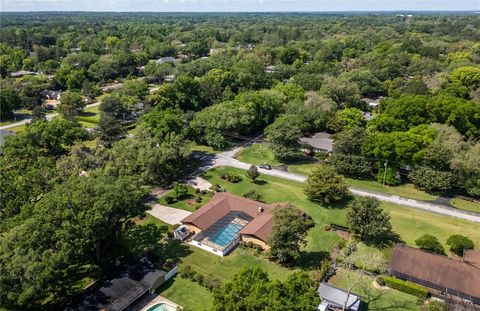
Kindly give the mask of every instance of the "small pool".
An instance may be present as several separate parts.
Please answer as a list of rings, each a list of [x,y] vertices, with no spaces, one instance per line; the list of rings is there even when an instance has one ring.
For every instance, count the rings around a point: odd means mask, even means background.
[[[220,246],[224,247],[231,243],[237,236],[239,231],[244,227],[240,224],[234,223],[229,223],[224,227],[211,236],[209,238],[210,241]]]
[[[176,311],[177,309],[177,308],[168,304],[164,303],[158,303],[147,309],[147,311]]]

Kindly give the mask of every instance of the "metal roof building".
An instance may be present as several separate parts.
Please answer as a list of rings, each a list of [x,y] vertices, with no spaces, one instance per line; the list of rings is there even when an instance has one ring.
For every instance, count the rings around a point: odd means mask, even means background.
[[[324,311],[338,308],[342,309],[345,304],[345,310],[354,311],[360,310],[362,299],[361,297],[353,293],[349,293],[342,289],[336,287],[322,281],[317,290],[320,296],[322,303],[318,306],[318,310]]]

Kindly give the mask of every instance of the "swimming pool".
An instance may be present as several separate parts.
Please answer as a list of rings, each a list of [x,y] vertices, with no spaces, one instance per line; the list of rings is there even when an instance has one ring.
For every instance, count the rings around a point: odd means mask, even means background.
[[[177,309],[177,308],[168,304],[164,303],[158,303],[147,309],[149,310],[146,311],[176,311]]]
[[[237,236],[239,231],[244,227],[240,224],[234,223],[229,223],[221,229],[211,236],[209,238],[210,241],[222,247],[224,247],[231,243]]]

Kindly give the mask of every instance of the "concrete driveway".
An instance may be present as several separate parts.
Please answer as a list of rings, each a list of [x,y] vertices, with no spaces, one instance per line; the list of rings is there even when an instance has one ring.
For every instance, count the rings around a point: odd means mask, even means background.
[[[168,224],[180,224],[180,221],[191,214],[191,212],[180,209],[174,208],[169,207],[158,204],[151,205],[151,210],[147,211],[147,213],[160,220]]]

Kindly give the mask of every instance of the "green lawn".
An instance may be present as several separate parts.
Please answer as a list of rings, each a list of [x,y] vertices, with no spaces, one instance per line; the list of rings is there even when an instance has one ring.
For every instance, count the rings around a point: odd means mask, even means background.
[[[262,195],[262,200],[269,203],[280,202],[290,202],[303,209],[315,219],[316,225],[309,233],[308,244],[305,248],[297,269],[302,268],[308,269],[317,267],[322,257],[330,251],[339,238],[335,232],[323,230],[325,225],[331,222],[345,224],[345,210],[323,207],[309,201],[303,193],[303,184],[268,176],[260,175],[258,184],[253,184],[246,178],[236,184],[220,179],[220,174],[233,173],[245,176],[245,171],[239,169],[227,167],[222,167],[207,171],[203,177],[213,183],[218,183],[230,193],[241,195],[250,190],[255,189]],[[188,265],[208,279],[223,281],[230,278],[244,266],[252,267],[258,266],[267,271],[271,278],[283,280],[295,270],[281,267],[260,256],[256,256],[249,250],[237,247],[232,253],[223,258],[192,246],[181,243],[168,246],[161,254],[167,258],[172,259],[180,264],[180,269]],[[443,244],[449,234],[460,232],[468,236],[478,245],[480,245],[480,234],[477,224],[392,204],[383,204],[385,208],[390,211],[393,228],[404,239],[407,244],[414,246],[414,240],[423,234],[430,233],[436,235]],[[212,299],[211,293],[203,287],[191,281],[178,276],[173,280],[165,284],[159,289],[159,293],[169,299],[183,306],[193,310],[206,310],[211,307]],[[416,298],[393,290],[388,290],[384,295],[377,299],[373,299],[375,292],[368,292],[373,289],[367,287],[364,291],[355,291],[371,299],[373,310],[391,306],[395,310],[416,310]],[[152,245],[151,239],[152,235],[158,240],[166,234],[172,227],[148,215],[144,220],[138,222],[145,231],[137,230],[138,238],[131,237],[128,244],[130,248],[142,250],[142,245]],[[358,254],[378,254],[383,255],[385,263],[388,256],[388,250],[380,250],[360,244]],[[337,284],[341,285],[342,279],[337,277],[331,281],[338,279]],[[152,224],[159,228],[152,231]]]
[[[429,194],[423,191],[416,189],[413,184],[405,184],[397,186],[384,186],[380,183],[375,181],[369,180],[361,180],[346,178],[347,183],[351,186],[373,191],[378,192],[394,195],[416,200],[431,201],[436,200],[437,196]]]
[[[369,306],[369,310],[406,310],[410,311],[415,310],[419,310],[419,306],[416,297],[390,288],[381,288],[377,286],[374,278],[369,276],[363,276],[357,286],[353,288],[352,292],[363,297],[363,299]],[[346,290],[360,278],[360,274],[353,272],[348,272],[342,269],[338,269],[336,274],[329,280],[329,283]]]
[[[98,127],[98,125],[100,118],[99,106],[93,106],[95,107],[90,107],[85,109],[81,112],[78,114],[77,118],[81,124],[85,127],[90,128],[94,128]]]
[[[19,132],[24,130],[26,126],[26,124],[22,124],[24,125],[21,125],[14,127],[8,129],[8,131]]]
[[[437,196],[432,195],[420,190],[414,188],[413,184],[408,184],[397,186],[384,186],[376,181],[372,180],[360,180],[347,178],[347,183],[351,186],[353,186],[368,190],[395,195],[411,199],[430,201],[436,200]],[[274,154],[269,145],[264,143],[265,144],[254,144],[240,151],[236,156],[237,159],[243,162],[250,163],[258,165],[266,162],[274,166],[287,165],[275,159]],[[299,159],[301,160],[288,164],[288,171],[302,175],[309,175],[317,164],[308,161]]]
[[[480,203],[459,198],[453,198],[450,202],[453,206],[459,209],[480,213]]]
[[[207,193],[206,195],[196,194],[194,192],[194,188],[190,186],[186,186],[188,187],[188,195],[185,199],[178,201],[174,203],[168,204],[165,199],[168,194],[165,196],[161,197],[158,201],[159,204],[168,206],[185,210],[192,212],[196,210],[197,208],[202,206],[210,201],[211,197],[211,193]],[[194,200],[196,196],[200,196],[203,200],[199,203],[198,203]]]
[[[216,150],[209,146],[204,145],[200,145],[196,144],[192,146],[191,150],[193,151],[197,151],[210,154],[215,154],[221,152],[220,150]]]
[[[266,162],[274,167],[284,164],[276,159],[272,150],[268,144],[263,144],[255,143],[250,146],[241,150],[236,156],[237,159],[241,161],[246,163],[258,165],[262,164]]]

